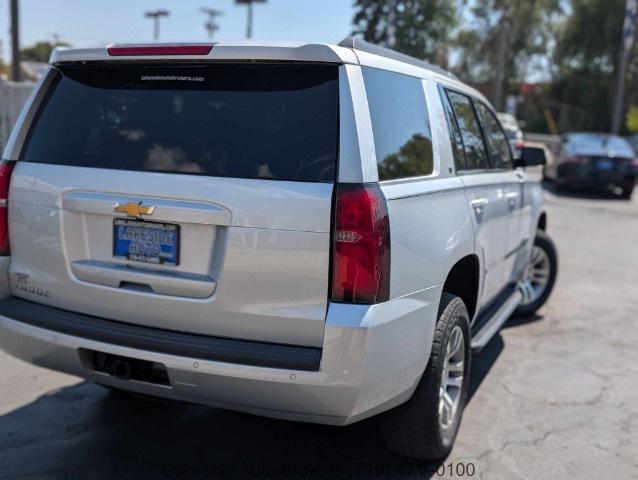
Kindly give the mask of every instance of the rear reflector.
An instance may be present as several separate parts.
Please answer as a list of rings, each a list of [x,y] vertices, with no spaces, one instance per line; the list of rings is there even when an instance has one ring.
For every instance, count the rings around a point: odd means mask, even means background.
[[[371,304],[387,301],[389,297],[390,257],[390,231],[386,200],[378,184],[337,184],[333,238],[332,267],[332,301],[348,303]]]
[[[169,45],[139,46],[134,45],[126,46],[116,46],[107,48],[110,56],[147,56],[170,55],[208,55],[213,48],[213,44],[201,44],[199,45]]]
[[[8,206],[9,188],[12,170],[13,172],[14,163],[5,161],[0,163],[0,256],[4,256],[9,255],[10,251],[9,241],[8,220]]]

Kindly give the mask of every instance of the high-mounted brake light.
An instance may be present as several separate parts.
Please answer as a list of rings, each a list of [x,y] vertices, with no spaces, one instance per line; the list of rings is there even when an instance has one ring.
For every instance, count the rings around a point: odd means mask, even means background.
[[[389,300],[390,254],[390,230],[386,200],[378,184],[337,184],[336,189],[332,260],[332,301],[345,303],[372,304]]]
[[[13,162],[4,161],[0,163],[0,255],[3,256],[9,255],[10,251],[8,224],[8,204],[9,190],[11,175],[14,166]]]
[[[208,55],[213,48],[213,44],[198,44],[196,45],[159,45],[145,46],[136,45],[116,46],[110,47],[107,49],[109,56],[148,56],[171,55]]]

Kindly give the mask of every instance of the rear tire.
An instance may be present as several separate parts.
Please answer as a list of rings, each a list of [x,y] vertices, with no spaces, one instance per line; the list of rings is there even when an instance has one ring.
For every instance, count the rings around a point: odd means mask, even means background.
[[[538,230],[534,242],[533,250],[530,256],[530,264],[526,273],[526,277],[521,283],[524,299],[514,313],[513,317],[528,317],[532,315],[545,304],[553,289],[557,275],[558,267],[557,251],[555,245],[549,236],[543,230]],[[540,281],[542,275],[544,282],[542,290],[538,290],[538,284],[534,284],[535,281]],[[543,262],[547,268],[538,268],[538,262]],[[541,270],[547,272],[541,275]]]
[[[420,380],[412,397],[405,403],[381,416],[380,422],[386,444],[390,450],[401,455],[431,461],[441,460],[449,455],[458,431],[468,392],[471,355],[471,341],[468,310],[462,300],[458,297],[444,292],[441,300],[431,353],[427,367]],[[463,364],[458,363],[460,356],[454,357],[450,352],[462,352]],[[458,383],[458,392],[453,389]],[[447,396],[444,401],[444,392]]]

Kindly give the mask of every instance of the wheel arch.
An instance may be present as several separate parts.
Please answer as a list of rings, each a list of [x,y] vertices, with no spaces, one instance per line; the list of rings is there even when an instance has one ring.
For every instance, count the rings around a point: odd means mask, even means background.
[[[539,230],[546,231],[547,225],[547,215],[545,211],[542,211],[540,215],[538,220],[537,227]]]
[[[480,264],[479,257],[475,254],[470,254],[458,260],[449,271],[443,286],[443,292],[451,293],[461,298],[466,306],[471,320],[475,315],[477,307],[479,289],[480,269]]]

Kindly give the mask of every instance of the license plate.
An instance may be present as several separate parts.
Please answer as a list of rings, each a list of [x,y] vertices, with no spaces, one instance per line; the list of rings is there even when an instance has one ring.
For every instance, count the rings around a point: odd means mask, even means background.
[[[179,262],[179,252],[180,226],[173,224],[116,218],[113,224],[113,257],[125,258],[129,260],[148,263],[178,266]]]
[[[596,165],[597,169],[601,170],[608,171],[613,169],[614,163],[612,160],[604,159],[599,159],[596,163]]]

